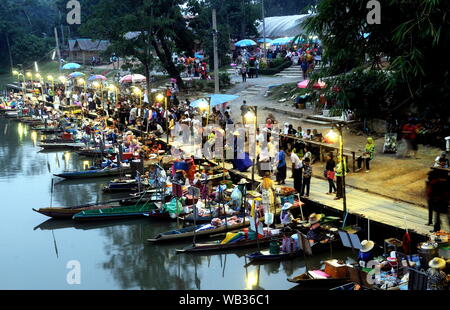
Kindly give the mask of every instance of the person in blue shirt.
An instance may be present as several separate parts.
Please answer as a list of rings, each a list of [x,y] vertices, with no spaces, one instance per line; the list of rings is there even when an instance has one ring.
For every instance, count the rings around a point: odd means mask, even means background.
[[[362,248],[360,249],[357,260],[360,261],[364,261],[365,263],[366,264],[374,258],[372,251],[374,247],[375,243],[373,241],[367,240],[363,240],[361,243]]]
[[[278,185],[285,184],[286,174],[287,169],[286,162],[286,154],[284,150],[282,149],[278,152],[277,157],[277,169],[276,180],[278,184]]]

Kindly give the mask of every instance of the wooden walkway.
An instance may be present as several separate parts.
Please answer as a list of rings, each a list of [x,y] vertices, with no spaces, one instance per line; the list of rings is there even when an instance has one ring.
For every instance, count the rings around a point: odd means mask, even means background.
[[[346,186],[347,208],[348,212],[368,219],[395,227],[402,228],[406,228],[410,231],[413,231],[420,235],[429,235],[432,227],[426,225],[428,218],[428,210],[423,207],[399,201],[393,198],[389,198],[380,195],[369,193],[365,191]],[[327,195],[328,189],[328,183],[326,180],[319,178],[313,176],[311,180],[310,193],[309,198],[305,199],[339,210],[343,211],[343,200],[334,200],[335,195]],[[286,186],[293,187],[293,179],[291,178],[290,163],[288,160],[288,169],[287,173]],[[187,154],[191,154],[189,146],[177,144]],[[251,180],[251,167],[248,172],[238,173]],[[229,170],[233,170],[231,164],[225,162],[225,168]],[[262,180],[258,175],[255,168],[255,180],[258,181]],[[445,221],[442,225],[444,230],[449,231]],[[176,142],[171,144],[177,146]],[[223,163],[217,162],[221,165]]]

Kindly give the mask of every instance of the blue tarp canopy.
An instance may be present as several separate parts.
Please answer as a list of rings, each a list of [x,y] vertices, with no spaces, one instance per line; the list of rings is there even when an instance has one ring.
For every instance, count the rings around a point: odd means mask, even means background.
[[[240,97],[236,95],[218,94],[209,94],[211,95],[207,95],[203,98],[194,101],[189,105],[192,107],[197,107],[202,103],[206,103],[206,105],[210,103],[209,102],[208,98],[211,98],[211,107],[213,107],[239,98]]]

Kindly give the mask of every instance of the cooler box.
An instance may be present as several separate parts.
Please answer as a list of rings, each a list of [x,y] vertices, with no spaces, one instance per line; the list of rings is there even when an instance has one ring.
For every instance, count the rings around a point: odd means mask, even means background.
[[[326,261],[325,264],[325,273],[329,275],[333,278],[347,278],[348,276],[348,269],[346,265],[344,265],[338,264],[336,260],[332,260],[330,261]]]

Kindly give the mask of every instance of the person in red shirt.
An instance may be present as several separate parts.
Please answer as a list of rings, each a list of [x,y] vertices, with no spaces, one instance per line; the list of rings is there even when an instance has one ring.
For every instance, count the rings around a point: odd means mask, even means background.
[[[412,119],[409,119],[407,123],[402,127],[402,138],[406,141],[407,145],[403,157],[404,159],[408,155],[411,150],[413,151],[414,158],[417,159],[417,155],[418,147],[417,140],[418,126],[415,125]]]

